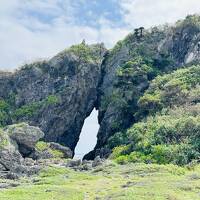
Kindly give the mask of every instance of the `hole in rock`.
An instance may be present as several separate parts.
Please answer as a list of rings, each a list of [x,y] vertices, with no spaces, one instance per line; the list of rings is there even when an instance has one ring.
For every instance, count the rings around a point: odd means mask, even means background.
[[[74,158],[78,158],[82,159],[84,155],[93,150],[97,142],[97,133],[99,128],[98,119],[98,111],[94,109],[90,115],[85,121],[81,132],[79,140],[75,149],[75,153]]]

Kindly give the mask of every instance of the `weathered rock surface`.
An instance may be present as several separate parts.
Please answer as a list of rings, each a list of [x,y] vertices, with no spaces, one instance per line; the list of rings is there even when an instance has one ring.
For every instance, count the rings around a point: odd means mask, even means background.
[[[73,153],[79,138],[84,121],[90,114],[94,108],[98,109],[99,113],[98,119],[100,126],[97,143],[95,150],[86,155],[84,159],[93,159],[97,156],[105,157],[109,155],[110,149],[107,145],[108,139],[118,131],[122,131],[138,120],[137,112],[138,110],[138,99],[148,87],[150,82],[156,75],[168,72],[185,65],[200,61],[200,16],[188,16],[185,20],[177,22],[174,26],[156,27],[144,31],[143,35],[139,39],[134,33],[127,36],[123,41],[119,42],[109,53],[102,44],[94,45],[87,45],[83,43],[62,52],[48,61],[38,62],[26,65],[14,73],[0,72],[0,98],[2,106],[1,111],[6,117],[0,120],[2,126],[18,122],[29,122],[30,125],[37,126],[45,133],[44,140],[47,142],[55,142],[70,148]],[[25,155],[29,155],[31,147],[27,152],[27,142],[24,140],[20,151]],[[47,150],[43,156],[51,156]],[[26,148],[22,149],[25,142]]]
[[[103,44],[91,45],[80,44],[62,52],[48,61],[38,62],[24,66],[19,70],[12,74],[2,73],[0,75],[0,98],[5,99],[3,100],[9,99],[10,109],[7,119],[4,123],[9,124],[17,122],[27,122],[31,125],[40,127],[45,134],[44,139],[48,142],[56,142],[68,147],[73,151],[79,139],[80,134],[85,118],[87,118],[94,108],[97,100],[97,88],[101,75],[101,63],[105,50]]]
[[[93,159],[98,155],[105,156],[109,155],[109,149],[105,148],[108,138],[118,131],[123,131],[137,120],[137,116],[134,116],[138,109],[137,102],[139,98],[149,86],[149,82],[154,76],[152,73],[146,74],[138,70],[143,64],[148,65],[159,71],[160,74],[193,63],[200,63],[200,16],[194,16],[188,16],[184,21],[179,21],[173,26],[169,26],[161,28],[155,27],[149,30],[145,30],[142,38],[138,39],[135,34],[130,34],[122,41],[117,44],[112,51],[107,54],[102,64],[102,73],[103,71],[101,82],[98,89],[98,103],[97,107],[99,111],[99,121],[100,127],[97,138],[98,138],[95,150],[87,154],[84,158],[87,159]],[[130,77],[126,73],[124,77],[119,72],[128,61],[134,61],[139,59],[138,58],[144,61],[131,65],[140,76]]]
[[[60,158],[65,159],[72,158],[73,154],[71,150],[67,147],[61,145],[57,143],[52,142],[48,143],[41,141],[36,144],[36,146],[35,151],[29,156],[32,158],[37,160],[42,159]]]
[[[72,151],[67,147],[61,145],[57,143],[51,142],[50,144],[50,148],[54,150],[61,151],[59,152],[63,153],[64,158],[72,158]]]
[[[22,124],[17,124],[8,126],[4,129],[5,133],[6,134],[14,141],[17,143],[19,152],[20,152],[22,156],[26,157],[32,153],[35,149],[35,145],[40,139],[44,137],[44,133],[37,127],[29,126],[29,125],[25,123],[20,123]]]
[[[4,130],[0,129],[0,177],[10,179],[17,179],[21,176],[25,175],[30,176],[39,172],[42,166],[32,159],[27,157],[32,155],[32,153],[36,151],[36,144],[43,136],[44,138],[44,133],[37,127],[30,126],[24,122],[20,124],[16,124],[8,126],[3,129]],[[53,143],[53,148],[62,151],[68,155],[69,153],[68,148],[55,143]]]

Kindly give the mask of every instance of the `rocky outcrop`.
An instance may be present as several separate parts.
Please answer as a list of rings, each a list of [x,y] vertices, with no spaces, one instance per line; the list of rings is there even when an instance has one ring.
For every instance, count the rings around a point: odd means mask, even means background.
[[[145,30],[142,37],[138,38],[134,33],[127,36],[124,40],[119,42],[106,56],[102,64],[102,78],[100,86],[99,84],[98,97],[99,123],[100,127],[97,138],[97,144],[94,151],[91,152],[84,157],[86,159],[93,159],[98,155],[103,156],[108,156],[110,151],[106,145],[109,138],[116,133],[124,130],[138,120],[137,115],[138,107],[137,103],[139,98],[149,86],[149,82],[158,74],[165,73],[186,65],[200,61],[200,16],[195,15],[193,16],[188,16],[184,21],[179,21],[173,26],[155,27],[149,30]],[[144,73],[143,67],[145,65],[151,68],[150,72]],[[132,64],[130,66],[129,64],[131,60]]]
[[[12,140],[4,131],[0,130],[0,164],[2,169],[5,170],[10,170],[14,168],[18,165],[21,165],[23,161],[23,158],[21,154],[19,153],[17,144],[13,141]]]
[[[20,122],[27,122],[33,126],[37,126],[44,132],[44,136],[43,140],[52,146],[55,142],[70,148],[73,153],[79,138],[84,121],[90,114],[94,108],[98,109],[99,113],[98,119],[100,126],[97,138],[97,144],[94,150],[84,157],[87,159],[93,159],[99,155],[103,157],[110,154],[110,148],[107,144],[110,137],[116,133],[124,130],[139,120],[138,111],[138,99],[148,87],[150,81],[160,74],[166,73],[185,65],[189,65],[200,60],[200,17],[195,15],[193,16],[188,16],[185,20],[177,22],[174,26],[155,27],[144,31],[140,38],[134,33],[129,34],[123,41],[118,42],[116,46],[111,50],[107,51],[102,44],[92,45],[87,45],[83,42],[82,44],[73,46],[57,55],[48,61],[37,62],[25,65],[14,73],[0,73],[0,113],[0,125],[4,126],[10,124]],[[31,145],[24,140],[20,150],[22,154],[27,155],[30,153]],[[51,156],[48,151],[42,151],[44,157]],[[59,150],[65,151],[62,146]],[[23,149],[24,144],[27,148]],[[17,138],[15,139],[18,145]]]
[[[62,158],[72,158],[72,153],[70,149],[59,144],[55,143],[50,143],[40,142],[39,140],[44,137],[44,133],[37,127],[30,126],[25,123],[19,123],[21,124],[16,124],[8,126],[3,129],[0,129],[0,178],[16,179],[20,177],[26,175],[30,176],[39,172],[43,165],[42,159],[49,159],[53,158],[57,159]],[[47,150],[50,156],[43,157],[40,155],[47,155]]]
[[[25,123],[20,123],[22,124],[18,124],[7,126],[4,130],[5,134],[7,134],[10,138],[13,141],[17,143],[18,149],[20,153],[23,157],[27,157],[32,153],[35,151],[35,146],[38,141],[45,136],[44,135],[44,134],[39,128],[31,126]]]
[[[44,140],[48,142],[56,142],[68,147],[73,151],[79,139],[79,137],[84,121],[90,114],[96,105],[97,97],[97,88],[101,75],[101,61],[106,50],[102,44],[93,45],[89,46],[83,43],[82,43],[60,53],[48,61],[38,62],[24,66],[12,74],[6,74],[2,73],[0,77],[0,88],[5,88],[0,91],[0,96],[9,107],[9,112],[5,111],[7,115],[7,120],[2,124],[6,124],[20,122],[28,122],[30,125],[37,126],[45,133]],[[9,92],[5,95],[5,91]],[[3,81],[5,78],[7,81]]]
[[[36,144],[35,151],[31,156],[33,158],[37,160],[42,159],[60,158],[65,159],[72,158],[73,154],[71,150],[67,147],[61,145],[57,143],[52,142],[48,143],[41,141],[40,141]]]

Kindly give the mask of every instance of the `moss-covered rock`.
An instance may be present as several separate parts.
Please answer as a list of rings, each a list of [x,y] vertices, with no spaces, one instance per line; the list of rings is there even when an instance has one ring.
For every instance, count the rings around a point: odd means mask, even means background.
[[[67,147],[65,147],[57,143],[52,143],[54,142],[49,143],[41,141],[38,141],[36,145],[36,150],[35,157],[36,155],[37,159],[41,159],[56,158],[64,158],[62,159],[72,158],[72,151]]]

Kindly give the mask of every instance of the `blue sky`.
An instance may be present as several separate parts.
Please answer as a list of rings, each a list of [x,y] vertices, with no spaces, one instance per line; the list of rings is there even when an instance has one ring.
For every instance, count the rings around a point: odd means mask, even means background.
[[[12,70],[25,63],[44,58],[49,58],[57,53],[73,44],[81,42],[83,38],[89,43],[104,42],[108,48],[112,47],[118,40],[123,38],[137,26],[144,26],[147,28],[156,25],[162,24],[166,22],[172,23],[179,19],[184,18],[187,14],[200,13],[199,0],[72,0],[0,0],[0,53],[1,57],[0,62],[0,69],[8,70]]]

